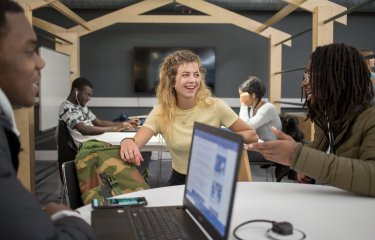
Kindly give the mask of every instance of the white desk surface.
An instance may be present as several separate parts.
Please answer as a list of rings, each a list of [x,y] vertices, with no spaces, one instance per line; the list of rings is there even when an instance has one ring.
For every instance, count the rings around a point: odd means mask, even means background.
[[[232,234],[234,227],[243,222],[254,219],[265,219],[277,221],[288,221],[292,223],[294,227],[306,232],[306,239],[319,240],[331,239],[350,240],[358,239],[363,240],[371,240],[375,239],[375,199],[354,194],[343,190],[328,186],[290,183],[262,182],[239,182],[237,187],[232,218],[230,239],[235,239]],[[122,196],[145,196],[148,201],[148,206],[165,206],[182,205],[184,185],[159,188],[130,193]],[[249,224],[241,230],[239,235],[246,239],[268,239],[263,233],[269,229],[271,225],[266,223]],[[87,205],[78,209],[86,221],[90,223],[91,205]],[[288,240],[293,238],[283,238]]]
[[[134,132],[106,132],[98,136],[96,136],[96,139],[102,141],[107,142],[113,145],[119,145],[121,141],[122,140],[126,137],[132,137],[136,134],[135,130]],[[160,135],[156,135],[158,136],[153,136],[145,146],[141,149],[139,150],[144,151],[167,151],[166,142],[165,144],[163,137]]]

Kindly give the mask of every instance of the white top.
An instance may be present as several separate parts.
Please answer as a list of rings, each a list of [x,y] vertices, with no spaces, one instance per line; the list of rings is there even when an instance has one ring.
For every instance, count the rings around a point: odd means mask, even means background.
[[[365,240],[374,240],[375,204],[374,198],[359,195],[342,190],[331,186],[290,183],[262,182],[239,182],[237,185],[229,239],[234,239],[232,233],[234,228],[241,223],[249,220],[258,219],[263,219],[279,221],[287,221],[293,224],[294,227],[305,232],[307,240],[310,239],[329,240],[333,239],[348,240],[358,239]],[[145,196],[148,202],[148,206],[169,206],[182,205],[184,188],[184,185],[145,190],[122,195],[121,197]],[[240,236],[245,239],[258,239],[256,240],[269,239],[264,234],[271,226],[269,223],[256,223],[248,225],[240,231]],[[91,204],[77,209],[89,224],[90,223],[91,211]],[[283,239],[296,239],[284,237]]]
[[[248,106],[241,106],[239,114],[240,118],[248,124],[255,129],[260,139],[267,141],[276,140],[276,138],[272,132],[272,126],[276,127],[277,129],[282,130],[282,126],[280,118],[273,104],[268,102],[265,103],[258,109],[255,117],[253,114],[253,110],[254,109],[250,108],[250,114]]]

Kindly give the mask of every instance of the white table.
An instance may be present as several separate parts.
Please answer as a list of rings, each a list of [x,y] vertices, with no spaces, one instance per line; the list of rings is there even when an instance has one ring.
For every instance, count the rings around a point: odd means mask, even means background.
[[[121,140],[122,140],[127,137],[132,137],[136,134],[135,130],[134,132],[128,131],[130,132],[106,132],[100,135],[95,137],[95,139],[102,141],[107,142],[113,145],[120,145]],[[166,145],[165,141],[161,135],[156,135],[158,136],[153,136],[145,146],[141,149],[139,150],[144,151],[168,151]]]
[[[329,186],[288,183],[262,182],[238,182],[231,225],[231,235],[229,239],[235,239],[232,234],[232,230],[239,224],[245,221],[255,219],[265,219],[279,221],[288,221],[292,223],[294,227],[306,232],[306,239],[319,240],[331,239],[350,240],[358,239],[363,240],[371,240],[375,239],[375,199],[358,195]],[[184,186],[174,186],[170,187],[158,188],[126,194],[122,196],[145,196],[148,201],[148,206],[169,206],[182,204],[183,196]],[[262,223],[248,225],[239,235],[246,239],[267,239],[263,233],[270,228],[270,224]],[[92,206],[88,205],[78,209],[90,224],[91,207]]]

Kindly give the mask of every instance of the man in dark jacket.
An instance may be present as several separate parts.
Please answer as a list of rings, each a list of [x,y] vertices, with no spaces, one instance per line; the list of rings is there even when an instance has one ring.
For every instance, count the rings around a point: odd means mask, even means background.
[[[17,3],[9,0],[0,0],[0,7],[0,189],[2,193],[0,200],[0,220],[1,224],[0,239],[94,239],[95,237],[90,226],[82,219],[78,213],[73,211],[66,206],[54,203],[47,204],[43,211],[41,206],[20,183],[17,178],[18,154],[20,150],[19,133],[15,124],[11,106],[33,106],[38,89],[38,82],[40,78],[40,72],[46,63],[38,55],[36,51],[36,36],[21,8]]]

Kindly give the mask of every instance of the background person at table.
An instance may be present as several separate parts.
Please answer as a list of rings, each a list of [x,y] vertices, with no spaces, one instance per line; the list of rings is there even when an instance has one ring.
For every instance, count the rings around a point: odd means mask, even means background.
[[[37,54],[37,38],[21,7],[17,3],[7,0],[0,0],[0,7],[0,189],[2,193],[0,200],[0,220],[1,224],[0,239],[13,239],[17,240],[30,239],[77,239],[82,240],[95,238],[91,228],[85,221],[81,219],[79,214],[66,206],[54,203],[47,204],[43,212],[42,207],[21,184],[17,178],[17,170],[19,162],[18,155],[20,150],[19,133],[15,123],[11,105],[19,107],[26,106],[33,106],[38,89],[38,83],[40,79],[40,71],[46,64]]]
[[[59,120],[63,120],[67,125],[73,139],[77,147],[83,142],[91,139],[95,139],[95,135],[101,134],[105,132],[119,132],[121,131],[135,128],[138,124],[138,120],[136,119],[126,122],[116,122],[98,119],[86,105],[93,95],[93,90],[94,88],[90,81],[83,77],[79,77],[73,81],[70,93],[67,99],[61,105],[59,111]]]
[[[170,54],[164,60],[161,66],[159,76],[160,81],[156,93],[159,103],[150,113],[142,127],[137,133],[134,138],[135,142],[131,139],[124,139],[121,144],[121,156],[124,161],[138,164],[142,159],[139,153],[139,149],[145,145],[153,135],[160,133],[164,138],[172,157],[172,165],[173,171],[169,181],[169,185],[185,184],[185,178],[187,170],[189,153],[192,135],[194,121],[196,121],[219,127],[222,125],[242,135],[246,143],[258,141],[258,137],[255,131],[239,118],[235,112],[221,100],[211,97],[211,93],[205,84],[204,75],[204,69],[198,56],[189,50],[181,50]]]
[[[375,108],[369,104],[374,95],[369,75],[369,70],[365,63],[363,58],[358,50],[345,44],[332,44],[316,48],[312,54],[304,75],[303,86],[306,98],[306,104],[308,108],[308,116],[315,125],[314,141],[306,146],[296,142],[290,137],[277,130],[273,130],[280,140],[250,144],[249,149],[259,151],[268,159],[287,165],[299,172],[315,179],[322,184],[327,184],[365,195],[375,196]]]
[[[240,118],[248,124],[255,129],[260,139],[264,141],[277,140],[276,136],[272,133],[272,126],[274,126],[281,131],[282,127],[280,118],[277,112],[275,107],[272,103],[268,102],[264,102],[262,99],[266,92],[266,88],[263,83],[262,80],[255,76],[251,76],[241,84],[238,88],[240,99],[240,110],[239,114]],[[248,151],[248,155],[250,163],[260,162],[265,163],[260,167],[265,168],[272,166],[270,161],[270,164],[264,164],[267,162],[263,155],[258,152],[254,151]],[[281,166],[276,166],[275,172],[278,172],[278,169],[283,167]]]
[[[374,57],[375,52],[372,50],[368,50],[362,49],[364,50],[360,50],[361,54],[365,57],[365,61],[371,73],[371,79],[374,85],[375,83],[375,55]],[[368,57],[372,55],[372,57],[368,58]]]
[[[373,50],[360,50],[361,54],[364,56],[365,60],[366,63],[370,71],[370,77],[373,84],[373,90],[375,91],[375,56],[374,57],[375,53]],[[374,97],[371,103],[373,106],[375,103],[375,97]],[[373,57],[370,57],[371,56]]]
[[[272,126],[273,126],[280,130],[282,129],[281,121],[275,107],[272,103],[263,101],[262,98],[266,93],[266,89],[262,82],[257,76],[251,76],[240,85],[238,89],[240,97],[240,101],[241,105],[239,114],[240,118],[253,128],[255,129],[260,139],[264,141],[276,140],[276,138],[272,131]]]

